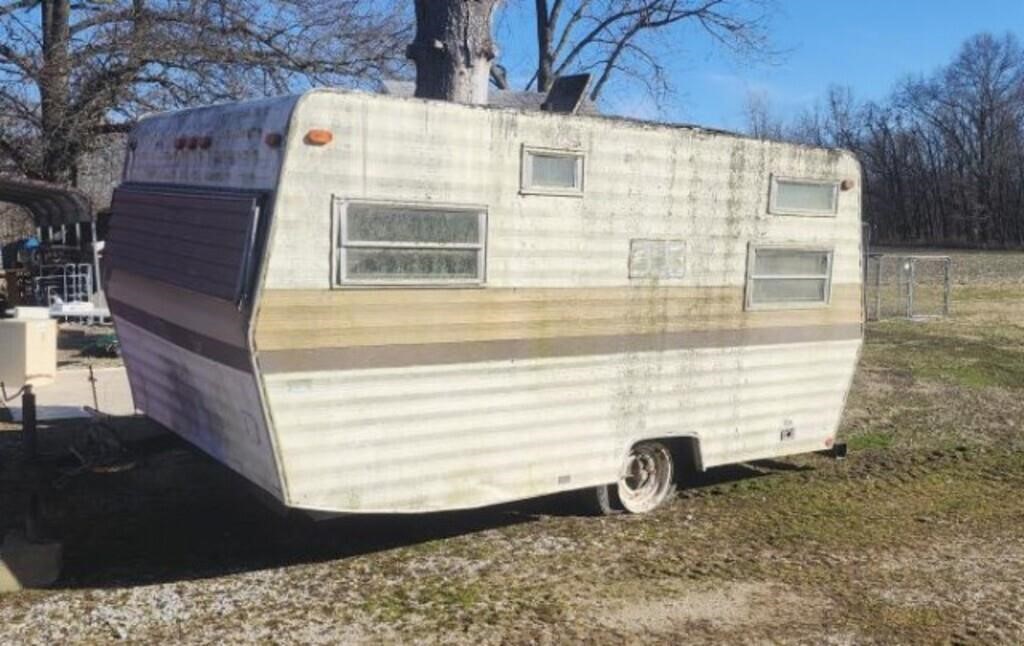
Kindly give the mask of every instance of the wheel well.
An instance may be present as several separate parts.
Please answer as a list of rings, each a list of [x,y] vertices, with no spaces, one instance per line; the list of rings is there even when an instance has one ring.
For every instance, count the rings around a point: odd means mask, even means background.
[[[651,438],[647,441],[656,441],[665,444],[671,452],[673,460],[676,465],[676,479],[684,478],[704,470],[700,451],[699,438],[692,436],[676,436],[674,437]]]

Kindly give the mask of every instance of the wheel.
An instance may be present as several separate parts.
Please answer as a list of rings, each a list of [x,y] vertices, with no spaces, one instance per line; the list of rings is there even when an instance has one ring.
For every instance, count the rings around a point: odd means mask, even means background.
[[[623,474],[616,485],[616,492],[623,508],[628,512],[636,514],[650,512],[664,503],[675,491],[673,455],[662,442],[650,441],[640,443],[632,448],[627,459]]]
[[[616,484],[604,485],[580,491],[583,496],[583,503],[587,513],[596,516],[608,516],[622,513],[624,510],[619,501],[616,489]]]
[[[652,511],[669,499],[675,490],[674,473],[674,465],[671,453],[664,444],[655,441],[641,442],[633,447],[627,457],[622,476],[618,482],[582,491],[588,512],[595,515],[611,515],[625,512],[638,514]]]

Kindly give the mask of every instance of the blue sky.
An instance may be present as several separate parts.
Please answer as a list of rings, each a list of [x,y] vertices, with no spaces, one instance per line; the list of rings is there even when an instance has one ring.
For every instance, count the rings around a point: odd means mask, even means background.
[[[772,21],[771,30],[774,48],[785,51],[778,62],[768,65],[739,60],[696,33],[685,33],[678,55],[667,65],[677,94],[659,105],[638,87],[613,87],[602,105],[606,110],[644,118],[658,118],[733,129],[744,128],[743,105],[749,92],[765,94],[776,113],[783,116],[813,105],[832,84],[849,85],[858,99],[881,99],[887,95],[895,82],[910,74],[929,73],[950,60],[966,37],[985,30],[998,34],[1011,31],[1024,41],[1024,0],[778,0],[781,11]],[[503,63],[509,68],[511,77],[521,83],[529,77],[536,56],[532,19],[532,1],[511,0],[496,26]]]

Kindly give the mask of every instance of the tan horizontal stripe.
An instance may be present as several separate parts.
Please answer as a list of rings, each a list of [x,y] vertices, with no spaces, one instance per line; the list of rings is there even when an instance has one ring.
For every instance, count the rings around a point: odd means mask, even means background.
[[[833,285],[832,301],[828,307],[792,310],[743,311],[743,288],[662,288],[468,289],[265,291],[256,323],[256,347],[263,351],[405,344],[424,344],[594,336],[653,334],[725,328],[733,329],[859,323],[861,319],[860,285]]]
[[[853,324],[688,331],[659,334],[644,334],[605,336],[582,336],[541,339],[517,339],[455,343],[415,344],[263,351],[257,356],[261,370],[269,374],[315,371],[342,370],[464,363],[501,360],[564,357],[701,348],[730,347],[850,340],[861,338],[862,325]]]

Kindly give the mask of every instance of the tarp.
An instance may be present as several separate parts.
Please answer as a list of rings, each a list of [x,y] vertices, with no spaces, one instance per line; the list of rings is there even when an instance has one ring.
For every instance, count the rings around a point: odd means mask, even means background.
[[[42,227],[91,222],[95,219],[91,200],[81,191],[71,188],[36,180],[0,175],[0,202],[8,202],[22,207],[30,213],[36,226]]]

